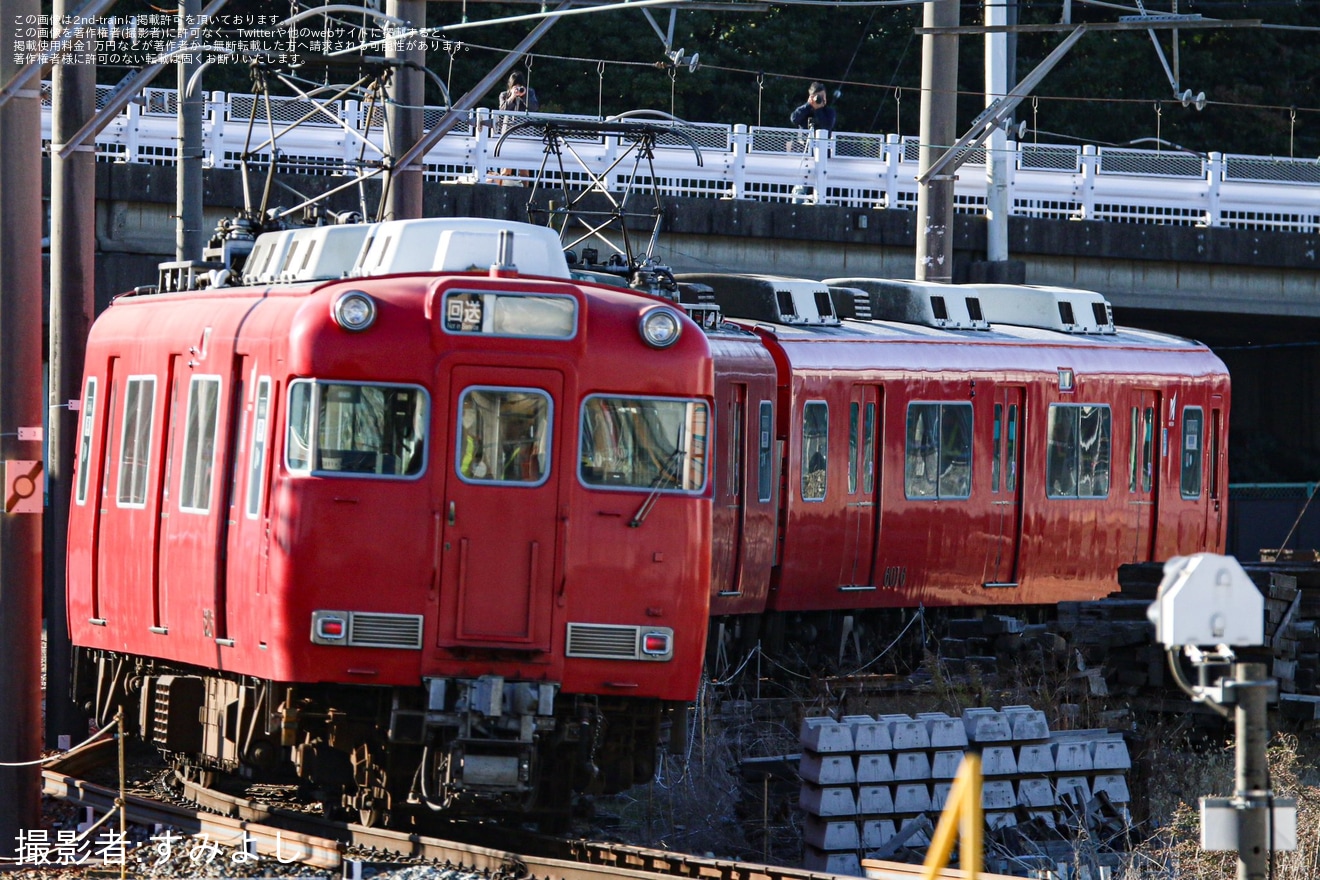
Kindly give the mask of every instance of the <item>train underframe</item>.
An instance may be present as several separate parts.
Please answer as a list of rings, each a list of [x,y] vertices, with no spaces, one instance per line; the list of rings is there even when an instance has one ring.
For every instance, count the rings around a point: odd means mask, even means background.
[[[72,696],[101,726],[110,723],[122,707],[126,733],[160,749],[184,773],[205,779],[219,772],[256,780],[297,782],[306,794],[321,801],[329,815],[347,815],[369,825],[406,824],[412,815],[492,815],[560,827],[571,815],[576,795],[613,794],[653,778],[659,749],[685,730],[684,705],[666,701],[563,694],[551,683],[506,681],[498,676],[428,679],[419,687],[281,683],[104,651],[77,649]]]

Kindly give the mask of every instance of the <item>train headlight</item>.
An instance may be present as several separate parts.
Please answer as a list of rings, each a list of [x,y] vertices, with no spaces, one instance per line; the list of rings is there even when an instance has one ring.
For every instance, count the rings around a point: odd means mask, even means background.
[[[661,307],[650,310],[642,316],[640,323],[640,333],[647,344],[656,349],[663,349],[671,346],[680,338],[682,326],[679,316],[674,310],[665,307]]]
[[[335,300],[332,309],[333,318],[338,325],[351,332],[362,332],[374,324],[377,312],[375,301],[368,293],[355,290],[344,293]]]

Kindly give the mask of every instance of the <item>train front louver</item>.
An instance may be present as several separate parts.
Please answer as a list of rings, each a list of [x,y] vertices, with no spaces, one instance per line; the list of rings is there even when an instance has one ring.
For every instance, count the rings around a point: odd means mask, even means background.
[[[624,625],[569,623],[567,627],[567,638],[566,657],[637,660],[667,660],[670,654],[650,655],[643,650],[643,632],[664,634],[672,641],[672,630],[665,628],[646,628]]]
[[[349,628],[347,644],[354,647],[364,647],[420,649],[422,644],[423,617],[419,615],[407,615],[356,612],[349,614]]]

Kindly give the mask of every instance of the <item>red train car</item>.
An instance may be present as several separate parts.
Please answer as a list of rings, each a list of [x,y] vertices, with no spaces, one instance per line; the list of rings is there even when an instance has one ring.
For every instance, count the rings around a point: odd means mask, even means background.
[[[288,772],[369,822],[411,803],[442,809],[479,803],[498,809],[561,809],[572,791],[613,791],[647,779],[672,716],[696,695],[707,631],[712,513],[707,461],[713,382],[709,342],[678,307],[642,293],[573,281],[554,232],[541,227],[482,220],[425,220],[262,235],[247,262],[244,286],[120,296],[95,323],[88,344],[68,557],[69,620],[80,658],[75,690],[104,723],[122,704],[136,732],[202,770]]]
[[[741,333],[755,333],[774,367],[774,379],[748,371],[749,357],[730,342],[715,342],[718,410],[723,439],[715,445],[717,508],[726,525],[716,529],[717,555],[742,561],[716,565],[712,611],[716,616],[768,612],[750,631],[796,624],[796,634],[836,639],[862,625],[865,613],[883,608],[1049,606],[1061,601],[1099,598],[1113,590],[1119,565],[1200,551],[1223,552],[1229,379],[1223,363],[1203,345],[1173,336],[1114,327],[1108,305],[1097,293],[1051,288],[940,285],[868,279],[805,280],[749,276],[688,275],[680,281],[703,286]],[[774,515],[758,505],[768,483],[775,487]],[[732,481],[743,486],[735,504],[718,503]],[[742,427],[723,428],[725,413],[742,414]]]

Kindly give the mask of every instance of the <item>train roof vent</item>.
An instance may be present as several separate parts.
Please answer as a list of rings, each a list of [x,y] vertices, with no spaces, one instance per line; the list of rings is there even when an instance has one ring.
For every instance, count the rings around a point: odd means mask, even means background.
[[[284,230],[282,231],[265,233],[257,237],[256,241],[245,265],[243,279],[245,284],[268,284],[276,281],[280,269],[284,263],[291,243],[297,230]]]
[[[291,231],[285,242],[280,263],[268,262],[263,271],[272,282],[297,282],[343,278],[351,271],[370,230],[368,223],[347,225],[312,227]]]
[[[992,323],[1032,327],[1076,334],[1112,334],[1116,332],[1110,305],[1101,294],[1091,291],[1058,287],[986,284],[974,286],[986,318]]]
[[[976,289],[956,285],[906,280],[867,278],[827,278],[825,283],[835,288],[854,288],[864,293],[869,305],[872,320],[886,320],[947,329],[986,330],[990,327]]]
[[[852,319],[864,321],[873,320],[873,315],[870,298],[866,291],[858,288],[837,286],[830,286],[829,290],[836,314],[842,319]]]
[[[774,276],[708,273],[695,273],[676,276],[681,285],[704,285],[711,289],[714,300],[727,317],[781,324],[825,326],[836,326],[840,323],[828,288],[819,281]]]
[[[520,274],[562,278],[567,279],[571,276],[558,234],[549,228],[520,222],[475,218],[432,218],[415,220],[391,221],[377,224],[350,275],[367,276],[417,272],[452,272],[485,271],[499,261],[498,246],[500,231],[508,230],[514,234],[513,261]]]

